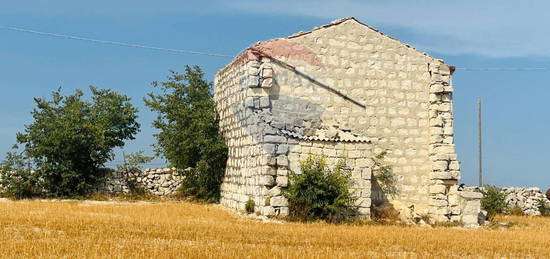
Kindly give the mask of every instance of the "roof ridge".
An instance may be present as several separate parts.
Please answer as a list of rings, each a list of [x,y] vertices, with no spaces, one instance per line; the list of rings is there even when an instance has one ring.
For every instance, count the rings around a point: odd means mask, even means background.
[[[230,67],[238,61],[240,56],[256,44],[262,42],[266,42],[281,39],[290,39],[295,38],[312,33],[315,31],[322,29],[327,28],[344,23],[344,22],[352,20],[376,32],[382,36],[394,41],[395,41],[404,46],[423,55],[433,59],[437,61],[444,62],[443,60],[432,56],[426,52],[420,50],[416,48],[409,44],[403,42],[386,34],[375,28],[367,24],[362,22],[353,16],[348,16],[350,17],[346,17],[334,20],[327,24],[314,27],[309,31],[300,31],[289,36],[285,37],[275,38],[263,41],[259,41],[246,48],[239,53],[231,62],[219,70],[216,74],[216,76]]]
[[[436,60],[441,60],[430,55],[426,52],[420,50],[410,45],[384,33],[370,25],[367,24],[352,16],[346,17],[334,20],[327,24],[319,26],[314,27],[309,31],[300,31],[291,35],[285,38],[290,39],[295,38],[312,33],[315,31],[326,28],[341,24],[347,21],[352,20],[376,32],[382,36],[386,37],[389,39],[396,41],[401,44],[408,48],[418,52],[424,55],[432,58]]]

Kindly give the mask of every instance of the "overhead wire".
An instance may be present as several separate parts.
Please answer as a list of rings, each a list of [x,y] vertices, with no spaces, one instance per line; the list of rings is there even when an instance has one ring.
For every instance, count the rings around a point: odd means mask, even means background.
[[[19,27],[9,26],[0,26],[0,29],[8,30],[39,35],[60,38],[103,44],[127,47],[161,51],[169,52],[179,54],[187,54],[209,56],[213,57],[234,58],[236,57],[234,55],[222,54],[218,53],[189,50],[176,49],[159,47],[118,41],[104,40],[82,37],[71,35],[33,30]],[[493,72],[504,71],[550,71],[550,67],[527,67],[523,68],[519,67],[511,68],[500,67],[488,68],[478,68],[456,67],[457,70],[466,71]]]
[[[69,35],[63,34],[46,32],[26,29],[25,28],[6,26],[0,26],[0,29],[2,29],[14,31],[54,37],[75,40],[84,41],[102,44],[106,44],[120,46],[137,48],[169,52],[183,54],[188,54],[209,56],[233,58],[235,56],[230,55],[197,51],[176,49],[166,48],[137,44],[115,41],[95,39]]]

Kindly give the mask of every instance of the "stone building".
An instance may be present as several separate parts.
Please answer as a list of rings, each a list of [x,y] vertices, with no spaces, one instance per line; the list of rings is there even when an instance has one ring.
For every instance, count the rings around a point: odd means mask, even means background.
[[[284,215],[288,213],[287,202],[280,192],[288,185],[289,171],[299,172],[300,161],[311,155],[324,155],[332,165],[343,158],[351,169],[362,215],[369,218],[371,207],[390,201],[404,216],[427,214],[435,221],[460,221],[472,225],[477,224],[480,193],[458,191],[457,183],[460,178],[459,163],[456,156],[453,135],[452,93],[451,76],[454,69],[440,60],[423,53],[364,24],[353,18],[345,18],[320,27],[284,38],[260,42],[248,48],[217,73],[215,80],[215,95],[222,133],[229,147],[229,157],[222,192],[221,203],[235,209],[243,209],[245,202],[251,199],[255,201],[257,211],[264,215]],[[399,194],[395,197],[386,196],[377,184],[372,157],[384,151],[389,151],[384,162],[391,166],[398,179]]]

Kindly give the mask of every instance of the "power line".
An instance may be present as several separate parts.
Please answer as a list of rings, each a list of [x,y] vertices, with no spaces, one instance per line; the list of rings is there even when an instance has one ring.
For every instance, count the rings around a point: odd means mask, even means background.
[[[12,31],[21,32],[53,37],[75,40],[104,44],[145,49],[169,52],[180,54],[189,54],[229,58],[234,58],[235,56],[231,55],[215,53],[186,50],[165,48],[131,43],[96,39],[63,34],[46,32],[27,29],[19,27],[7,26],[0,26],[0,29],[10,30]],[[466,71],[494,72],[503,71],[549,71],[550,67],[546,67],[504,68],[476,68],[456,67],[457,70]]]
[[[162,51],[181,54],[189,54],[209,56],[233,58],[235,56],[231,55],[221,54],[195,51],[174,49],[158,47],[129,43],[113,41],[88,38],[62,34],[45,32],[33,30],[26,29],[18,27],[0,26],[0,29],[2,29],[20,32],[35,34],[44,36],[48,36],[67,39],[83,41],[91,42],[95,43],[113,45],[120,46],[137,48],[153,50]]]

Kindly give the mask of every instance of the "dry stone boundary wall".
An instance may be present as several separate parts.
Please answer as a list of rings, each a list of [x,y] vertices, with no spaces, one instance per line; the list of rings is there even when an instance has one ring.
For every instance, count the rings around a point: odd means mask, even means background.
[[[121,171],[111,171],[111,174],[107,176],[105,182],[98,186],[97,191],[100,193],[116,194],[114,193],[129,193],[133,184],[138,187],[141,187],[155,195],[161,197],[170,195],[175,193],[179,187],[183,178],[182,172],[176,172],[176,170],[172,168],[156,168],[158,169],[131,170],[126,173]]]
[[[528,215],[537,216],[541,214],[538,207],[542,201],[547,205],[545,206],[550,206],[550,200],[545,197],[539,188],[533,187],[529,188],[508,187],[501,189],[506,195],[505,201],[508,209],[521,208],[524,214]]]
[[[134,186],[150,192],[150,193],[160,197],[168,196],[176,193],[183,179],[183,172],[178,172],[173,168],[149,168],[151,169],[138,170],[136,169],[125,172],[110,169],[104,181],[97,186],[93,191],[97,193],[111,194],[124,193],[129,193]]]

